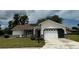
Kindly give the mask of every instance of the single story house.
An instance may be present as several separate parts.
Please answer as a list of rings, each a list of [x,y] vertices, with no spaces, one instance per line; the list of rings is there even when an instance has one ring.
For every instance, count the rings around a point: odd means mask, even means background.
[[[62,24],[60,24],[51,20],[47,19],[49,20],[46,20],[40,23],[35,27],[34,28],[34,33],[35,37],[40,37],[46,39],[50,39],[48,40],[53,39],[64,38],[64,34],[68,33],[66,31],[66,27]]]
[[[49,20],[46,20],[40,23],[36,26],[32,27],[30,24],[20,25],[15,26],[12,30],[13,30],[13,34],[12,32],[13,36],[25,37],[24,36],[28,37],[29,36],[34,36],[38,38],[43,38],[47,40],[49,39],[49,40],[53,39],[64,38],[64,34],[68,33],[66,31],[66,26],[64,26],[64,25],[53,21],[48,19]]]
[[[33,35],[33,27],[29,24],[25,24],[23,25],[17,25],[11,30],[13,31],[12,34],[13,36],[18,37],[29,37]]]

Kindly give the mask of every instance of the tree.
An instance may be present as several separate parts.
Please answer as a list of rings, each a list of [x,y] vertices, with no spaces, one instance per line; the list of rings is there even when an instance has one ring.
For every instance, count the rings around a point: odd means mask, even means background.
[[[12,30],[9,28],[5,28],[4,30],[4,34],[12,34]]]
[[[0,36],[3,35],[4,35],[3,29],[2,31],[0,28]]]
[[[9,25],[8,26],[10,29],[13,28],[13,22],[11,21],[8,22]]]
[[[13,20],[8,22],[9,26],[8,24],[9,29],[11,29],[17,25],[22,24],[20,25],[24,25],[26,21],[28,24],[28,16],[26,15],[20,16],[19,14],[15,14],[13,18]]]
[[[47,18],[39,19],[37,23],[37,24],[46,20],[49,19],[58,23],[62,23],[63,19],[58,16],[59,15],[55,15],[53,16],[48,16]]]
[[[9,23],[8,28],[11,29],[17,25],[20,24],[19,19],[20,18],[19,14],[15,14],[13,18],[14,19],[10,21],[9,20],[8,25]]]
[[[27,24],[28,22],[28,16],[26,15],[22,15],[24,16],[21,16],[19,21],[20,23],[20,24],[24,25],[26,20]]]
[[[77,24],[77,25],[79,29],[79,24]]]
[[[47,19],[39,19],[37,22],[37,24],[42,22],[46,20]]]
[[[20,18],[19,14],[15,14],[13,18],[14,20],[13,25],[15,26],[19,24],[19,20]]]
[[[59,15],[55,15],[53,16],[48,17],[45,19],[49,19],[59,23],[62,23],[63,19],[58,16]]]
[[[0,31],[1,29],[1,23],[0,25]]]
[[[73,30],[77,30],[79,28],[75,27],[72,27]]]
[[[3,35],[4,35],[4,33],[2,29],[1,28],[1,23],[0,25],[0,36]]]

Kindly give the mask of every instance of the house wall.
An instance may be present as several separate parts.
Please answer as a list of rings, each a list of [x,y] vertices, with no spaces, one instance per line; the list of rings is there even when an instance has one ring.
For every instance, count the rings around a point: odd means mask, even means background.
[[[24,31],[19,30],[17,31],[13,31],[12,35],[13,34],[15,36],[20,36],[21,37],[24,33]]]

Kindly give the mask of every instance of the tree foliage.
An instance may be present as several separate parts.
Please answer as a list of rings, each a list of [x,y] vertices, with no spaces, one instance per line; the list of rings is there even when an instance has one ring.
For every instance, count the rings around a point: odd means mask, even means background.
[[[63,19],[57,15],[52,16],[46,18],[49,19],[58,23],[62,23]]]
[[[79,28],[75,27],[72,27],[73,30],[77,30]]]
[[[9,21],[8,23],[9,25],[7,26],[11,29],[17,25],[22,24],[20,25],[24,25],[26,21],[28,24],[28,16],[26,15],[20,16],[19,14],[15,14],[12,21]]]
[[[0,36],[3,35],[4,35],[4,34],[3,30],[0,30]]]
[[[13,27],[13,23],[14,22],[10,21],[8,23],[9,25],[7,26],[11,29]]]
[[[22,16],[21,16],[19,21],[20,23],[20,24],[24,25],[26,20],[27,24],[28,22],[28,16],[24,15]]]
[[[79,24],[76,25],[79,27]]]
[[[8,28],[6,28],[2,31],[4,31],[4,34],[12,34],[12,30]]]
[[[42,22],[46,20],[47,19],[39,19],[37,23],[37,24]]]
[[[55,16],[48,16],[47,18],[39,19],[37,23],[37,24],[46,20],[49,19],[58,23],[62,23],[63,19],[57,15],[53,15]]]
[[[4,33],[2,29],[1,28],[1,23],[0,26],[0,36],[4,35]]]

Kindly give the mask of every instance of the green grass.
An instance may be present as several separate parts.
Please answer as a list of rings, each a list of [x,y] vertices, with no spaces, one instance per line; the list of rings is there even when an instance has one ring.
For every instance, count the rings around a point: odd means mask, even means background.
[[[71,40],[78,41],[79,43],[79,35],[67,35],[66,37]]]
[[[0,38],[0,48],[30,48],[28,47],[33,48],[42,47],[45,43],[44,44],[44,40],[41,40],[39,44],[37,40],[32,40],[29,38]]]

